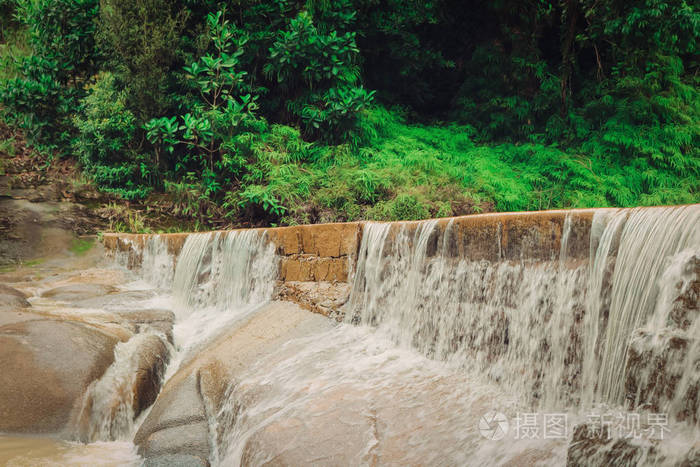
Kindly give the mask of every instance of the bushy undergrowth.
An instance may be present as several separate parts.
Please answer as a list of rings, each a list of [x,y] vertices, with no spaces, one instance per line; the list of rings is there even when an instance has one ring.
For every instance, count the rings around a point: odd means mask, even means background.
[[[488,211],[691,203],[700,201],[700,101],[697,45],[700,40],[700,10],[686,0],[523,2],[512,0],[481,2],[397,0],[244,0],[218,2],[182,0],[0,0],[0,114],[12,125],[22,127],[30,143],[52,154],[78,158],[86,174],[103,190],[129,200],[166,200],[172,213],[188,225],[287,224],[365,219],[390,220],[448,216]],[[120,221],[120,230],[139,223]]]
[[[258,207],[247,214],[287,224],[365,219],[384,220],[415,219],[465,214],[486,210],[511,211],[577,207],[626,206],[700,202],[698,168],[661,163],[653,158],[664,144],[663,140],[645,157],[630,158],[626,164],[611,163],[610,156],[625,145],[615,139],[615,133],[607,128],[592,134],[591,141],[578,148],[561,149],[555,145],[505,143],[488,145],[474,141],[475,128],[460,125],[432,126],[406,124],[398,115],[377,106],[365,115],[365,131],[370,134],[367,144],[356,149],[348,145],[330,147],[303,142],[297,130],[274,124],[266,135],[258,137],[251,148],[256,163],[251,165],[238,193],[228,195],[232,207]],[[629,144],[650,144],[642,137]],[[685,127],[680,132],[693,130]]]

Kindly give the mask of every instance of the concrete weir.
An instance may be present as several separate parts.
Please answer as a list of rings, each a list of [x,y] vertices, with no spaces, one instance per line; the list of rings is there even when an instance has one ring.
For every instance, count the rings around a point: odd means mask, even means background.
[[[626,209],[586,209],[480,215],[420,221],[384,223],[362,222],[186,234],[139,235],[105,234],[102,241],[110,254],[148,280],[172,291],[175,318],[174,339],[180,349],[170,365],[163,390],[135,436],[141,454],[154,466],[170,462],[231,465],[370,464],[520,465],[534,463],[561,465],[674,465],[700,462],[697,432],[700,428],[700,311],[700,205]],[[523,438],[519,428],[524,411],[544,423],[549,413],[567,417],[562,437]],[[652,427],[662,414],[671,440],[654,437]],[[625,436],[623,420],[637,420],[639,436]],[[591,420],[604,420],[613,413],[622,414],[602,432]],[[507,447],[494,441],[506,438]]]
[[[462,258],[474,261],[555,261],[560,253],[563,232],[568,228],[567,258],[571,260],[587,260],[589,255],[591,226],[594,213],[612,212],[616,209],[578,209],[514,213],[494,213],[438,219],[429,250],[431,256],[436,251],[438,238],[449,245],[447,253],[451,258]],[[270,228],[250,229],[265,236],[274,247],[279,260],[278,277],[278,296],[295,302],[307,309],[327,315],[338,310],[323,305],[317,300],[329,297],[337,302],[339,295],[349,291],[348,282],[357,265],[358,253],[367,222],[351,222]],[[105,233],[102,240],[108,252],[126,254],[129,267],[139,266],[142,260],[143,248],[148,241],[156,238],[165,245],[169,254],[178,257],[189,233],[159,234],[139,234]],[[414,232],[428,221],[389,222],[392,237],[399,232]],[[227,235],[233,231],[218,231],[219,235]]]

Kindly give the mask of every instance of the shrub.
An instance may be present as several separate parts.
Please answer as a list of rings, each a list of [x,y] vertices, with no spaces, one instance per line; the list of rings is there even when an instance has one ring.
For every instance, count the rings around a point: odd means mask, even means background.
[[[102,73],[97,76],[95,83],[88,87],[88,94],[81,102],[80,110],[74,120],[78,133],[74,143],[74,148],[85,171],[90,174],[102,190],[117,194],[126,199],[143,198],[150,192],[154,174],[145,159],[135,151],[133,138],[136,127],[136,118],[126,106],[125,94],[116,90],[114,75],[108,73]]]
[[[246,151],[246,140],[250,138],[251,132],[264,130],[266,124],[258,120],[253,114],[257,107],[256,97],[249,94],[241,95],[240,88],[245,72],[238,70],[238,59],[241,55],[245,39],[236,39],[233,26],[220,11],[207,17],[210,38],[214,50],[184,69],[190,82],[199,95],[187,113],[179,116],[153,119],[145,124],[148,140],[156,146],[156,154],[173,154],[176,174],[196,173],[201,183],[201,190],[205,197],[212,198],[218,195],[224,185],[228,185],[239,179],[245,169],[246,159],[242,156]]]
[[[392,200],[380,203],[373,207],[368,213],[369,217],[378,220],[384,220],[388,221],[399,220],[420,220],[430,217],[429,210],[413,195],[405,194],[401,194]]]
[[[27,130],[28,137],[35,142],[59,149],[67,147],[74,132],[71,122],[71,113],[75,108],[80,97],[84,95],[83,83],[94,71],[99,55],[94,43],[95,21],[98,10],[98,0],[17,0],[17,18],[21,18],[28,30],[28,39],[32,52],[30,56],[18,59],[17,66],[19,76],[0,82],[0,102],[6,107],[9,119]]]
[[[276,40],[270,50],[270,60],[264,68],[268,78],[275,80],[286,98],[286,109],[304,123],[304,131],[309,136],[332,142],[341,142],[351,140],[356,128],[359,113],[371,103],[374,93],[366,91],[357,85],[361,79],[358,65],[359,51],[355,42],[355,32],[339,34],[333,31],[324,35],[316,28],[310,14],[303,12],[291,21],[287,30],[279,32]]]
[[[178,46],[183,38],[181,34],[187,17],[186,9],[178,7],[178,3],[165,0],[101,0],[97,38],[109,60],[111,67],[122,82],[127,91],[127,103],[140,121],[162,116],[174,107],[172,90],[173,85],[172,68],[177,59]]]

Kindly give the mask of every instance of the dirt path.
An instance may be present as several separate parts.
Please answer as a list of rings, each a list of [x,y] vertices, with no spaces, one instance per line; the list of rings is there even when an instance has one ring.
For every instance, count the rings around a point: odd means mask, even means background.
[[[40,261],[44,258],[68,251],[83,248],[81,237],[93,235],[107,227],[108,222],[98,214],[94,207],[100,204],[102,195],[81,180],[79,172],[71,161],[59,161],[49,165],[46,160],[29,150],[19,135],[4,128],[0,128],[0,268]]]

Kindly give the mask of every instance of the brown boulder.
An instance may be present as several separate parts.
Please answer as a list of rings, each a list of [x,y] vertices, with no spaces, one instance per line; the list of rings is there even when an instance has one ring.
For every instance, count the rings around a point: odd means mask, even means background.
[[[50,298],[56,301],[70,302],[83,300],[91,298],[103,296],[117,291],[116,288],[108,285],[89,283],[77,283],[53,288],[42,293],[42,297]]]
[[[135,436],[134,441],[139,447],[139,453],[146,458],[146,465],[171,456],[193,456],[207,462],[211,450],[209,421],[219,412],[222,401],[226,399],[226,392],[238,374],[263,356],[278,348],[281,343],[293,337],[300,337],[314,329],[326,329],[329,324],[325,318],[309,313],[290,303],[273,302],[211,343],[189,361],[184,362],[163,388],[151,410]]]
[[[173,326],[175,319],[174,313],[168,310],[154,309],[149,310],[119,311],[114,313],[134,325],[137,332],[145,332],[149,330],[161,333],[166,336],[167,340],[172,343],[173,341]]]
[[[117,337],[84,323],[47,319],[38,319],[8,324],[0,327],[0,386],[2,393],[0,400],[0,431],[5,432],[39,433],[58,432],[66,428],[73,407],[90,383],[101,376],[114,359],[113,349],[118,341]]]
[[[31,305],[27,300],[27,296],[18,290],[3,284],[0,284],[0,311],[13,310],[29,307]]]
[[[83,398],[80,408],[76,413],[77,419],[72,422],[76,429],[74,437],[84,442],[119,439],[131,433],[133,419],[154,402],[158,394],[163,379],[165,367],[169,359],[169,350],[163,337],[152,333],[137,334],[127,342],[119,344],[115,349],[115,361],[99,380],[90,385]]]

